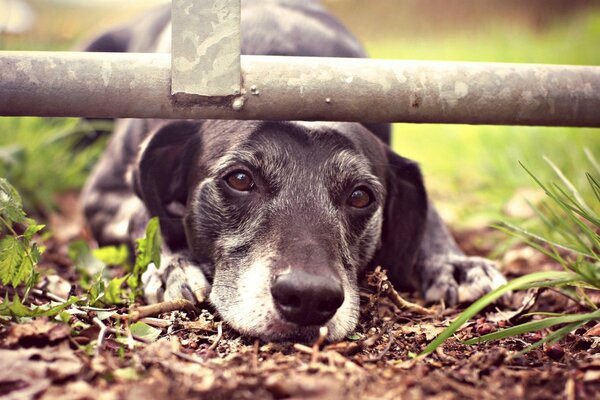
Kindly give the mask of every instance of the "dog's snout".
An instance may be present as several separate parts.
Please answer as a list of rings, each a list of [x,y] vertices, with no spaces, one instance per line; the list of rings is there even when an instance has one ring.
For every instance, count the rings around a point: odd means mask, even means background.
[[[344,300],[344,294],[342,286],[337,280],[300,271],[296,271],[276,277],[271,286],[271,293],[277,308],[284,318],[289,321],[301,325],[320,325],[328,321],[342,304]]]

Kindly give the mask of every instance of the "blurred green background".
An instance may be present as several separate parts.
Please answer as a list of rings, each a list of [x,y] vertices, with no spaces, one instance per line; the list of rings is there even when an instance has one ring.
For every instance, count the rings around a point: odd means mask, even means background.
[[[600,1],[584,0],[375,0],[368,2],[356,0],[326,0],[326,5],[362,40],[371,56],[375,58],[600,65]],[[421,162],[429,189],[446,219],[456,226],[482,226],[507,215],[527,217],[516,205],[522,196],[534,202],[540,196],[531,179],[519,165],[520,160],[544,180],[552,179],[553,174],[541,157],[549,156],[575,184],[582,184],[591,165],[583,153],[585,148],[599,159],[600,153],[600,129],[410,124],[395,124],[393,144],[397,152]],[[7,176],[23,194],[29,207],[45,214],[51,207],[54,192],[79,188],[103,147],[103,141],[79,151],[76,145],[88,132],[72,119],[0,118],[0,176]],[[36,19],[25,33],[0,33],[0,50],[70,50],[85,38],[109,26],[123,21],[158,1],[26,0]],[[0,29],[16,18],[15,6],[2,10],[2,4],[17,0],[0,0]]]

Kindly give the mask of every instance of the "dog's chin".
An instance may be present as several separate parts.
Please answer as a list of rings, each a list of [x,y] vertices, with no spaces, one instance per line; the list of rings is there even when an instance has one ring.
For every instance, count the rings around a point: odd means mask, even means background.
[[[327,340],[332,341],[340,340],[350,333],[352,329],[336,326],[331,320],[323,325],[316,325],[306,326],[300,325],[286,321],[277,316],[273,316],[268,321],[260,326],[246,327],[231,322],[229,325],[243,335],[254,338],[258,338],[265,341],[304,343],[310,344],[317,340],[320,335],[320,328],[324,326],[328,328]]]

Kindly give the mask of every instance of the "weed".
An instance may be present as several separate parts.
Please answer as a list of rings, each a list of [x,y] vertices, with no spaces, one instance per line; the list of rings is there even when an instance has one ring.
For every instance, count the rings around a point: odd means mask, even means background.
[[[523,165],[523,168],[548,196],[548,202],[542,207],[534,207],[536,212],[549,232],[544,236],[508,223],[498,226],[502,230],[517,237],[562,265],[564,271],[537,272],[517,278],[481,298],[469,307],[443,332],[424,349],[421,355],[427,355],[453,334],[467,321],[475,316],[480,311],[511,290],[517,290],[535,287],[552,287],[565,292],[592,312],[545,317],[539,320],[535,320],[465,341],[466,344],[474,344],[503,338],[560,325],[565,325],[519,352],[524,353],[545,343],[555,343],[572,331],[586,323],[600,320],[600,308],[587,296],[586,289],[600,290],[600,218],[598,211],[600,204],[600,170],[592,152],[585,151],[594,172],[585,174],[590,189],[593,194],[594,203],[589,204],[581,193],[549,159],[545,160],[562,183],[544,183]]]

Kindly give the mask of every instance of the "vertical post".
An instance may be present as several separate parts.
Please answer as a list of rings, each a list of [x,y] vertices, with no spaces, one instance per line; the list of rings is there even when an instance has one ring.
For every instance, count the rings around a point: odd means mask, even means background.
[[[241,81],[240,56],[240,24],[241,0],[172,0],[172,35],[171,94],[179,101],[193,100],[196,96],[231,96],[240,93]]]

